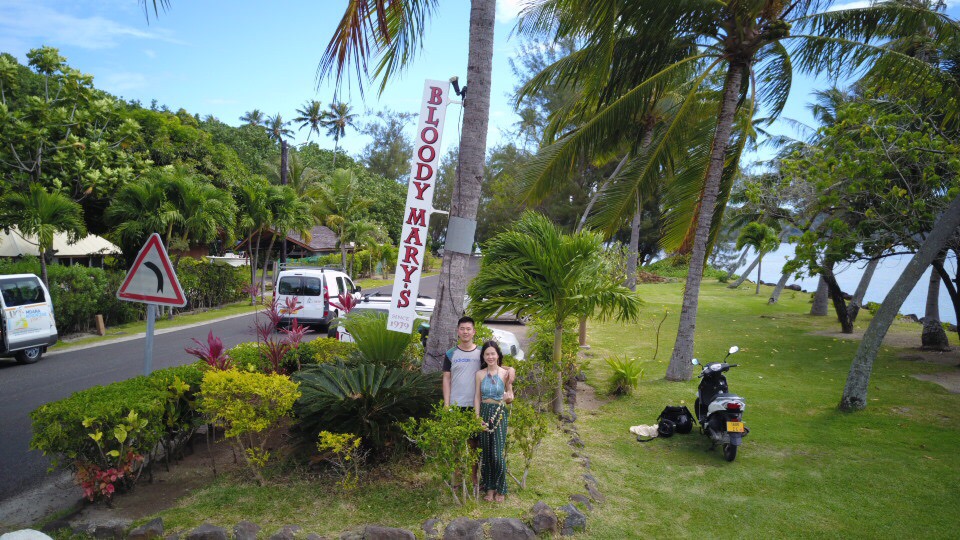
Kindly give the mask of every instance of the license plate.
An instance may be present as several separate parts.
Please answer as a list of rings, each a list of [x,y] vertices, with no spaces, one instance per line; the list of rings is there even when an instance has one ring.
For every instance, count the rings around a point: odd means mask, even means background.
[[[740,433],[744,432],[744,424],[741,422],[727,422],[727,431],[730,432]]]

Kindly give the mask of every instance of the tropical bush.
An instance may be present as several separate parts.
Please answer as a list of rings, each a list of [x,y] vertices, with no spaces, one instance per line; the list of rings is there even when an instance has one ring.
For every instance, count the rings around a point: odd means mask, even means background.
[[[342,321],[343,326],[354,338],[356,345],[357,360],[362,363],[383,365],[392,368],[413,368],[417,366],[423,357],[416,358],[418,348],[420,335],[415,332],[408,334],[388,330],[386,326],[387,313],[358,310],[350,312]],[[409,349],[412,344],[414,348]]]
[[[615,395],[630,395],[637,387],[643,375],[644,371],[638,358],[629,358],[616,356],[606,358],[606,362],[612,371],[611,377],[609,383],[609,393]]]
[[[663,277],[674,278],[686,278],[689,270],[690,259],[690,255],[679,255],[659,260],[643,267],[643,270]],[[703,275],[704,279],[726,279],[728,272],[706,265]]]
[[[479,458],[480,448],[470,448],[469,440],[481,432],[482,426],[480,420],[472,410],[465,410],[458,407],[444,407],[442,402],[434,402],[430,416],[418,419],[412,418],[401,424],[401,428],[408,439],[415,443],[424,455],[427,467],[441,484],[447,487],[457,504],[462,504],[467,500],[468,492],[467,479],[470,478],[473,467]],[[460,478],[459,483],[455,483],[455,478]]]
[[[136,483],[145,464],[150,462],[158,447],[165,448],[168,457],[187,441],[200,422],[193,404],[203,371],[199,364],[156,371],[149,375],[107,385],[94,387],[75,393],[68,398],[43,405],[31,413],[33,428],[32,448],[55,456],[54,463],[62,463],[73,469],[85,496],[90,499],[111,498],[114,493],[127,490]]]
[[[289,414],[295,401],[300,397],[297,383],[280,374],[265,374],[236,370],[210,371],[204,373],[201,389],[201,401],[200,410],[217,425],[225,427],[225,437],[234,441],[260,485],[264,482],[261,470],[270,458],[270,453],[266,448],[268,429]]]
[[[301,429],[308,441],[316,441],[319,432],[352,433],[361,436],[366,444],[381,451],[400,434],[396,423],[428,414],[432,404],[442,399],[440,373],[423,374],[418,372],[372,364],[362,364],[353,366],[323,364],[306,366],[293,375],[293,380],[300,384],[302,395],[293,408]]]
[[[286,351],[282,360],[281,367],[289,372],[296,371],[297,366],[342,362],[349,362],[356,350],[356,344],[351,342],[343,342],[330,338],[323,337],[310,341],[303,341],[297,348]],[[261,345],[256,342],[243,342],[226,351],[238,369],[265,373],[271,372],[272,366],[261,350]]]
[[[222,264],[212,264],[205,260],[201,260],[184,257],[179,260],[176,270],[178,280],[187,298],[187,306],[183,309],[198,309],[214,307],[244,299],[245,295],[243,288],[249,280],[249,269],[245,267],[233,267]]]
[[[509,363],[518,372],[514,386],[515,394],[524,396],[536,405],[538,410],[543,408],[544,404],[552,400],[558,369],[567,378],[574,376],[578,371],[579,340],[577,330],[578,322],[572,318],[565,320],[561,346],[562,358],[559,366],[552,361],[553,351],[554,331],[551,320],[537,318],[527,323],[528,334],[531,338],[525,361]]]
[[[522,489],[526,489],[526,483],[532,461],[541,442],[549,430],[549,423],[545,415],[541,414],[530,404],[522,400],[516,400],[511,406],[509,419],[508,436],[509,451],[518,451],[523,463],[523,472],[520,479],[509,473]]]

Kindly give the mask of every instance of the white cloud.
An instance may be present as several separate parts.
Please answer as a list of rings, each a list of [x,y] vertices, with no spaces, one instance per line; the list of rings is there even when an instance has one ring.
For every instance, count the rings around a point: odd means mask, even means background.
[[[182,43],[171,36],[168,32],[156,31],[147,31],[122,24],[100,16],[80,17],[61,12],[32,2],[14,0],[0,3],[0,33],[15,38],[29,39],[34,42],[39,41],[46,44],[75,46],[87,49],[98,49],[111,48],[119,45],[120,40],[128,38],[165,41],[173,43]]]
[[[150,49],[146,49],[143,51],[146,56],[152,59],[156,58],[157,54],[154,50]]]

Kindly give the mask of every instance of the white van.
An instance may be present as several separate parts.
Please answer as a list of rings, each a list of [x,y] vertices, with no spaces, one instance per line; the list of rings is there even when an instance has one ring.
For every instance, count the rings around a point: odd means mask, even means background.
[[[51,299],[48,291],[40,279],[32,274],[0,275],[0,331],[2,338],[0,345],[0,356],[7,357],[14,356],[18,362],[26,364],[38,361],[47,348],[57,342],[58,336]]]
[[[342,270],[326,267],[293,267],[280,265],[274,288],[279,309],[283,312],[289,299],[296,297],[298,310],[294,313],[283,313],[281,325],[288,326],[295,318],[301,325],[310,327],[318,332],[326,333],[331,337],[336,337],[336,326],[331,326],[330,322],[341,315],[340,310],[333,303],[339,303],[339,294],[352,294],[355,299],[359,299],[360,286],[356,286]]]

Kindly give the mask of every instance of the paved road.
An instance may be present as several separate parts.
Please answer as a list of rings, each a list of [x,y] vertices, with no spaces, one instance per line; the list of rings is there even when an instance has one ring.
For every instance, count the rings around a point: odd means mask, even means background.
[[[48,354],[39,363],[21,366],[11,359],[0,359],[0,474],[0,502],[44,481],[51,461],[39,452],[28,450],[32,432],[29,413],[43,404],[64,398],[79,390],[135,377],[143,373],[144,353],[143,338]],[[171,329],[155,335],[154,342],[153,369],[159,369],[192,362],[193,358],[183,352],[185,347],[194,346],[192,338],[204,340],[209,330],[221,338],[227,347],[256,339],[253,327],[254,318],[252,314],[181,329]],[[435,296],[438,278],[434,276],[422,279],[421,294]],[[368,291],[390,293],[393,285]],[[471,278],[477,272],[475,263],[470,269]]]

